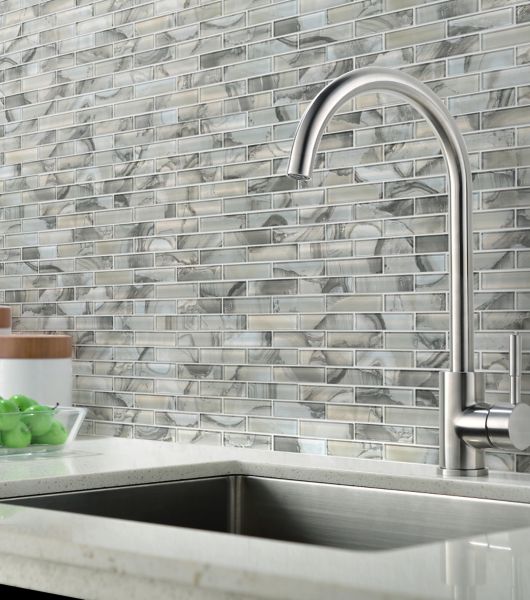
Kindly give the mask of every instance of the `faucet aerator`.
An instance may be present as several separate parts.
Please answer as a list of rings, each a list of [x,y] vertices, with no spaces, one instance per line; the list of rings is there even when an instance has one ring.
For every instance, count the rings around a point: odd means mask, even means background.
[[[287,175],[291,178],[295,180],[302,181],[308,181],[312,178],[311,177],[303,174],[297,173],[292,173],[288,172]]]

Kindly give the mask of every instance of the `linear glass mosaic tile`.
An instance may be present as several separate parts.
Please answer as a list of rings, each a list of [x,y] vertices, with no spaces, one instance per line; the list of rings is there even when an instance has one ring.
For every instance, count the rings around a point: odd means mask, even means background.
[[[13,306],[15,330],[69,332],[76,344],[74,403],[89,408],[84,433],[412,462],[437,462],[438,374],[448,359],[447,203],[445,170],[434,134],[414,110],[388,95],[370,94],[345,104],[327,127],[311,184],[298,184],[284,176],[292,137],[305,107],[326,82],[352,69],[374,64],[401,69],[425,82],[444,99],[464,135],[474,173],[476,367],[487,371],[488,396],[497,400],[508,399],[508,333],[530,328],[530,2],[519,0],[189,0],[179,4],[165,0],[1,0],[0,5],[0,256],[0,301]],[[530,456],[491,452],[487,460],[496,469],[530,471]],[[524,335],[523,388],[530,403],[530,337]]]

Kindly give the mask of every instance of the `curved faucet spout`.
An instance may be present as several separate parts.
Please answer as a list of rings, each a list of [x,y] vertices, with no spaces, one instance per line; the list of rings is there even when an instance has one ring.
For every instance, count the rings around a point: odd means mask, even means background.
[[[288,167],[288,175],[296,179],[308,180],[311,176],[317,150],[325,127],[340,106],[347,100],[362,93],[375,91],[396,94],[409,102],[430,122],[440,142],[449,177],[449,230],[450,290],[450,311],[451,327],[450,353],[451,372],[473,372],[473,296],[471,175],[469,162],[464,142],[455,122],[441,101],[427,86],[410,76],[393,69],[383,68],[364,68],[346,74],[329,83],[314,99],[304,114],[295,135]]]

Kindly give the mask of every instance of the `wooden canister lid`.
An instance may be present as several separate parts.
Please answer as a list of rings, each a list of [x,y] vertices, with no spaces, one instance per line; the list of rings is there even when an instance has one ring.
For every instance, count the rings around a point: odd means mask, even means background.
[[[0,328],[4,329],[9,328],[10,330],[12,323],[12,312],[10,306],[0,306]]]
[[[15,334],[13,335],[0,335],[0,359],[48,359],[71,358],[72,354],[72,339],[69,335],[37,334]]]

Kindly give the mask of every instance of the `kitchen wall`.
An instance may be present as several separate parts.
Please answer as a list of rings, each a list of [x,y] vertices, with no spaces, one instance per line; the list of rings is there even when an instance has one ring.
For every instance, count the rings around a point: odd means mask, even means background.
[[[506,399],[508,334],[514,329],[530,329],[530,2],[499,0],[360,0],[179,0],[48,0],[5,0],[0,3],[1,84],[0,195],[1,300],[13,307],[18,331],[67,331],[76,337],[75,403],[90,408],[84,433],[416,462],[437,462],[438,370],[447,368],[447,201],[443,159],[430,127],[411,109],[390,96],[368,95],[347,104],[328,126],[313,182],[299,186],[283,174],[297,120],[325,82],[352,69],[375,65],[400,69],[424,81],[444,99],[465,137],[474,173],[477,367],[487,370],[489,398]],[[530,456],[495,453],[488,458],[495,468],[530,471]],[[530,353],[525,354],[525,386],[530,386]]]

